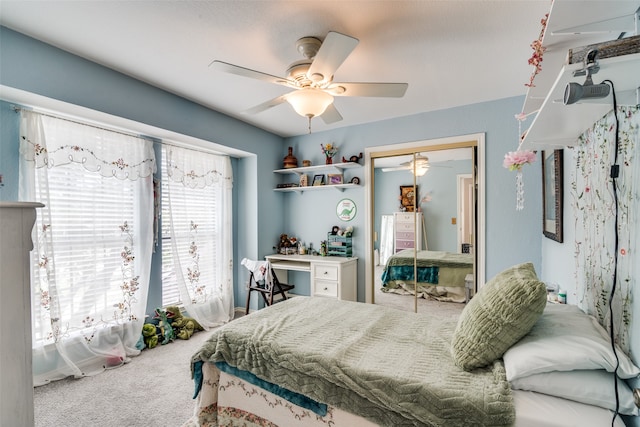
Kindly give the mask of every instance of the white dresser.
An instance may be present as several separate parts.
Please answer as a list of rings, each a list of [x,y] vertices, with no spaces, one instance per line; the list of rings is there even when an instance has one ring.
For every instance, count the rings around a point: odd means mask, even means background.
[[[422,235],[423,219],[422,212],[412,213],[414,212],[394,212],[394,253],[398,252],[405,249],[413,249],[422,250]]]
[[[320,296],[337,298],[342,300],[357,301],[357,257],[340,257],[305,255],[270,255],[265,257],[271,264],[279,280],[286,282],[286,271],[308,271],[310,275],[310,289],[311,296]]]
[[[31,235],[36,216],[35,208],[44,207],[39,203],[9,202],[0,202],[0,377],[0,426],[34,426],[32,354],[31,313],[30,270],[29,253],[33,248]]]

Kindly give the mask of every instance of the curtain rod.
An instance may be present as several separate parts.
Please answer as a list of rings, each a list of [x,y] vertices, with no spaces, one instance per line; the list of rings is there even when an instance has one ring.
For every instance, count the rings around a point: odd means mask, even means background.
[[[54,114],[42,112],[35,109],[23,106],[13,105],[12,103],[11,107],[16,113],[23,110],[27,111],[31,111],[41,115],[77,124],[95,128],[128,136],[132,136],[137,138],[149,140],[153,143],[187,149],[199,152],[224,156],[228,156],[228,154],[222,154],[213,150],[201,149],[189,146],[185,143],[179,143],[171,141],[168,141],[155,137],[122,130],[105,127],[94,124],[72,119]]]

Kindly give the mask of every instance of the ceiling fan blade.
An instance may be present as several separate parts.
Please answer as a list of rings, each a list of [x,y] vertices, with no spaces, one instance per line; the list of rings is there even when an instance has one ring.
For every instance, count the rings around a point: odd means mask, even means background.
[[[307,73],[308,78],[316,83],[323,82],[329,82],[335,72],[355,48],[359,42],[358,39],[336,32],[329,32],[322,43],[320,48],[315,56],[311,65]]]
[[[253,107],[247,110],[243,111],[243,113],[248,114],[256,114],[283,103],[286,102],[286,95],[282,95]]]
[[[408,83],[334,83],[326,91],[335,96],[346,96],[369,97],[403,97],[408,87]]]
[[[386,167],[381,169],[382,172],[386,172],[401,171],[410,170],[410,168],[406,166],[399,166],[397,167]]]
[[[343,118],[336,108],[333,103],[331,103],[320,117],[321,117],[325,124],[331,124],[342,120]]]
[[[287,86],[295,86],[295,82],[289,80],[285,78],[276,76],[235,65],[221,61],[215,60],[209,65],[214,69],[232,74],[264,81],[271,83]]]

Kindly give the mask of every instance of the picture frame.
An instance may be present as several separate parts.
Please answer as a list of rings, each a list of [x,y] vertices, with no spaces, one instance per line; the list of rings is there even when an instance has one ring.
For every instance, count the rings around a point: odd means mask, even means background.
[[[328,174],[327,176],[328,184],[333,185],[339,184],[343,184],[343,175],[341,174]]]
[[[304,187],[308,186],[308,176],[305,174],[301,174],[300,177],[299,181],[299,185],[300,187]]]
[[[544,236],[559,243],[563,243],[563,150],[555,150],[551,151],[542,151],[542,166],[543,232]]]
[[[314,174],[312,186],[321,186],[325,184],[325,175],[323,174],[316,174],[315,176]]]
[[[415,201],[417,197],[418,189],[418,185],[414,186],[400,186],[400,195],[401,207],[404,211],[409,212],[415,212]]]

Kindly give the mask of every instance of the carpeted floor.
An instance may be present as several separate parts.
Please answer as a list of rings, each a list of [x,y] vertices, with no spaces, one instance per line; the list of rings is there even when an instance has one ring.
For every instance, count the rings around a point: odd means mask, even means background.
[[[402,295],[393,293],[383,292],[379,289],[382,287],[380,278],[383,270],[383,266],[376,267],[375,276],[376,279],[374,299],[376,304],[392,307],[401,310],[413,312],[415,308],[414,295]],[[417,312],[421,313],[436,312],[443,316],[459,316],[465,305],[461,303],[443,302],[430,299],[417,298]]]
[[[190,376],[190,358],[211,333],[204,331],[193,335],[190,340],[181,340],[151,349],[143,350],[139,356],[132,358],[130,362],[119,368],[108,370],[95,376],[77,379],[69,378],[54,382],[34,389],[35,427],[176,427],[182,425],[192,414],[195,403],[192,399],[194,386]]]
[[[194,388],[190,375],[190,359],[211,333],[199,332],[186,341],[181,340],[143,352],[124,366],[106,371],[96,376],[77,379],[68,378],[35,388],[35,427],[148,427],[179,427],[193,415],[195,403],[192,399]],[[418,303],[418,312],[436,312],[443,316],[458,316],[465,304],[441,302],[419,298]],[[413,296],[383,293],[376,291],[376,303],[409,311],[415,310]]]

